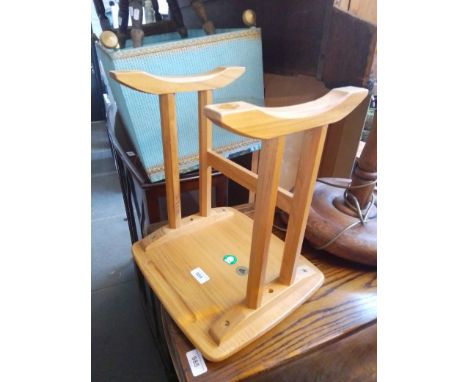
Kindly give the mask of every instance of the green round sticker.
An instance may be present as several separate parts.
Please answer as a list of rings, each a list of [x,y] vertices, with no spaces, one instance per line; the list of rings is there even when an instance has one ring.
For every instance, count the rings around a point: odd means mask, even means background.
[[[237,261],[237,257],[231,254],[228,254],[223,257],[223,261],[228,264],[231,265],[235,264]]]

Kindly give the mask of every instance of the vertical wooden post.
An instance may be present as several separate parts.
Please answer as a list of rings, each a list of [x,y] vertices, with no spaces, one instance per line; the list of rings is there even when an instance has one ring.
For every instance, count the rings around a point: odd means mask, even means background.
[[[248,308],[255,309],[261,305],[262,293],[262,285],[264,284],[265,272],[273,222],[279,178],[284,145],[284,137],[280,137],[262,141],[262,148],[259,163],[259,169],[255,207],[255,211],[252,238],[250,257],[249,272],[247,285],[246,304]]]
[[[258,173],[258,169],[259,155],[260,150],[255,150],[257,151],[252,152],[251,167],[251,171],[257,174]],[[250,203],[254,203],[255,199],[255,192],[250,190],[249,193],[249,198],[248,202]]]
[[[289,217],[279,281],[284,284],[289,285],[293,283],[295,278],[296,262],[301,250],[306,225],[314,187],[318,172],[327,130],[327,125],[322,127],[309,130],[305,132],[303,140],[294,189],[294,193]]]
[[[161,94],[159,97],[163,150],[166,191],[168,222],[169,228],[178,228],[181,223],[180,190],[179,177],[178,157],[177,136],[177,132],[175,112],[175,94]]]
[[[372,125],[372,129],[360,156],[355,165],[352,176],[351,187],[361,186],[361,187],[349,190],[348,195],[348,200],[352,205],[352,199],[350,194],[357,199],[361,209],[365,209],[371,201],[375,187],[374,183],[363,188],[362,185],[377,181],[377,111],[376,111],[373,118]]]
[[[205,106],[212,103],[212,91],[210,90],[198,92],[198,115],[199,137],[199,210],[201,216],[208,216],[211,208],[212,169],[212,167],[208,165],[207,150],[212,149],[212,126],[211,122],[204,114],[203,110]]]

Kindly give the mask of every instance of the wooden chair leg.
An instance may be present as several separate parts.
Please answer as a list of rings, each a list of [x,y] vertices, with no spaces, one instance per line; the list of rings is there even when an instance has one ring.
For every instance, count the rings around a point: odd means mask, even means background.
[[[152,192],[146,192],[145,195],[147,210],[149,224],[151,224],[156,223],[161,221],[161,213],[159,203],[159,196]]]

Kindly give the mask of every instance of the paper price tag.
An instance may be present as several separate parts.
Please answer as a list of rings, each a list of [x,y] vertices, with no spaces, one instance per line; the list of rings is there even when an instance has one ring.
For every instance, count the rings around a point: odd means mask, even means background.
[[[133,13],[134,11],[132,6],[130,6],[129,9],[129,16],[132,17],[133,15]]]
[[[206,273],[200,268],[199,267],[194,269],[191,272],[192,276],[201,284],[203,284],[209,280],[210,279]]]
[[[135,20],[139,20],[139,13],[140,11],[137,7],[135,10],[134,8],[133,17]]]
[[[207,372],[207,367],[201,354],[197,349],[194,349],[186,353],[186,356],[188,360],[193,376],[196,377],[206,372]]]

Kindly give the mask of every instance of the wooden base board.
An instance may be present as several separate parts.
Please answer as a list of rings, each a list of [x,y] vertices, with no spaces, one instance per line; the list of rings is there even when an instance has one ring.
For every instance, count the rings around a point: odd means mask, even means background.
[[[205,358],[212,361],[221,361],[243,348],[273,327],[299,306],[322,285],[324,277],[320,271],[301,255],[298,261],[298,271],[294,283],[289,286],[278,283],[277,279],[279,275],[284,246],[284,242],[272,234],[267,265],[263,298],[261,307],[255,310],[246,308],[243,304],[246,293],[248,275],[240,271],[249,266],[250,251],[253,222],[251,218],[232,208],[222,207],[213,209],[208,217],[193,215],[182,219],[182,226],[176,230],[163,227],[135,244],[132,249],[135,260],[151,287],[173,319],[195,347],[199,349]],[[192,274],[198,267],[210,279],[202,283]],[[224,261],[224,256],[233,255],[237,260],[232,265]]]

